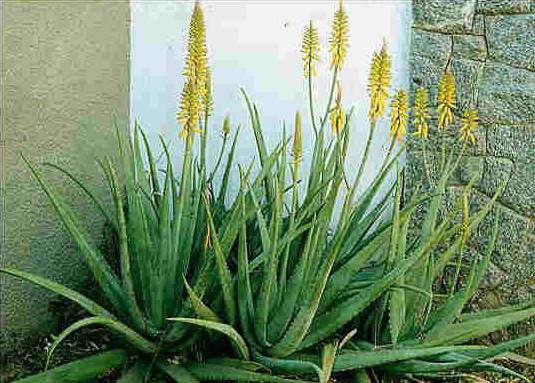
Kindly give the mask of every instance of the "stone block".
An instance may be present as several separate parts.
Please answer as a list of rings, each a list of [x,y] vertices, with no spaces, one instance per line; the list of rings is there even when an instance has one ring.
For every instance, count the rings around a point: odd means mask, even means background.
[[[485,61],[487,54],[486,44],[484,36],[468,35],[453,35],[453,56],[457,58],[473,60],[480,61]]]
[[[456,97],[457,105],[456,114],[460,116],[468,108],[475,108],[477,104],[479,86],[479,82],[484,67],[484,63],[465,59],[453,59],[451,62],[451,70],[455,78],[456,90]]]
[[[515,159],[519,157],[535,157],[535,124],[531,125],[489,125],[487,128],[487,151],[489,155],[500,157],[506,157],[511,159]]]
[[[437,87],[441,76],[447,64],[452,48],[452,37],[436,33],[413,29],[411,37],[410,67],[411,75],[411,85],[413,89],[424,86],[428,89],[433,104],[436,97]]]
[[[509,158],[487,157],[484,160],[484,166],[483,175],[480,182],[479,181],[478,186],[486,195],[493,195],[501,187],[507,184],[511,178],[513,167],[513,163]]]
[[[446,1],[440,0],[413,0],[413,13],[414,25],[419,28],[436,31],[445,32],[466,32],[471,30],[476,6],[476,0],[450,0]]]
[[[488,62],[485,66],[479,82],[478,99],[478,105],[480,121],[490,123],[526,123],[535,122],[535,72],[510,67],[504,64],[492,63]]]
[[[486,33],[489,52],[489,58],[512,66],[535,71],[535,14],[528,15],[506,16],[494,16],[486,18]]]
[[[530,0],[483,0],[478,2],[476,9],[476,13],[486,14],[487,15],[510,14],[528,13],[530,10]]]
[[[479,157],[463,156],[459,162],[459,164],[455,171],[452,175],[454,182],[458,181],[459,183],[466,184],[473,180],[477,183],[481,182],[484,177],[485,165],[485,157]]]
[[[473,23],[471,33],[475,35],[479,35],[484,36],[485,34],[485,16],[481,14],[477,14],[474,16]]]
[[[502,199],[506,203],[517,211],[531,217],[535,217],[535,158],[522,156],[515,160],[510,179],[508,183]]]

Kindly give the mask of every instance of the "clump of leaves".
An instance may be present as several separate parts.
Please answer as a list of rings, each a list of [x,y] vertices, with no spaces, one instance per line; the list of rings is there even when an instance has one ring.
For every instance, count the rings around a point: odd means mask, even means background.
[[[228,281],[228,288],[222,290],[224,317],[216,318],[237,328],[256,361],[278,373],[307,377],[316,375],[320,382],[327,382],[335,372],[353,371],[364,381],[369,380],[366,369],[385,379],[394,376],[418,375],[436,377],[458,370],[492,370],[519,375],[487,360],[534,340],[534,335],[490,347],[466,345],[470,341],[503,327],[535,315],[532,302],[490,313],[464,314],[463,308],[475,292],[487,265],[494,245],[499,217],[495,216],[494,230],[484,258],[474,260],[467,285],[455,292],[439,307],[433,307],[433,286],[454,256],[463,253],[470,235],[492,211],[499,192],[481,210],[469,215],[469,184],[443,220],[439,220],[439,212],[445,198],[445,187],[467,147],[473,140],[472,131],[477,128],[477,112],[473,109],[465,115],[460,133],[461,150],[452,147],[448,157],[444,154],[440,180],[426,193],[417,194],[410,200],[402,204],[402,176],[398,168],[396,185],[381,199],[378,194],[397,161],[393,151],[396,142],[404,137],[409,121],[408,95],[401,89],[392,96],[390,145],[384,162],[373,182],[356,198],[356,191],[366,164],[376,124],[384,116],[390,80],[390,58],[385,45],[374,55],[370,76],[370,126],[367,144],[352,184],[348,182],[345,166],[350,130],[351,111],[343,112],[341,89],[337,77],[342,67],[339,52],[345,52],[347,23],[339,41],[331,41],[332,46],[344,48],[333,50],[333,76],[325,115],[318,121],[315,116],[312,95],[314,66],[319,48],[312,22],[305,30],[303,47],[305,76],[309,85],[311,125],[315,134],[314,149],[305,193],[301,196],[299,171],[302,123],[298,113],[294,129],[293,162],[286,155],[289,141],[283,131],[281,143],[270,153],[264,141],[258,109],[245,94],[262,169],[269,164],[268,158],[277,160],[272,175],[266,178],[260,195],[248,189],[248,175],[243,172],[240,197],[244,207],[250,198],[257,208],[253,222],[242,221],[238,245],[219,257],[234,261],[223,263],[221,275]],[[447,72],[440,84],[439,99],[440,130],[447,130],[452,121],[455,104],[454,78]],[[415,125],[422,140],[427,138],[430,115],[426,91],[420,89],[415,110]],[[334,30],[346,19],[341,4],[336,12]],[[424,219],[418,224],[412,214],[423,205],[426,211]],[[339,198],[344,200],[339,218],[334,215]],[[197,322],[203,325],[207,313],[199,310]],[[412,224],[420,228],[419,234],[413,237],[409,231]],[[384,218],[387,207],[394,209],[391,218]],[[218,234],[212,230],[212,240],[217,249]]]
[[[320,50],[317,33],[311,22],[307,27],[302,48],[305,74],[309,89],[310,123],[315,136],[310,168],[303,177],[302,118],[297,112],[290,158],[290,139],[284,129],[280,143],[270,150],[265,143],[258,108],[243,91],[256,143],[260,171],[253,173],[253,162],[239,168],[241,187],[228,206],[224,203],[238,134],[234,135],[230,150],[225,150],[231,129],[228,117],[223,124],[223,140],[214,170],[206,172],[206,134],[212,103],[202,9],[197,1],[192,17],[184,84],[179,115],[185,147],[180,179],[175,177],[169,151],[162,140],[164,167],[161,173],[143,132],[136,126],[132,140],[119,137],[122,183],[115,165],[108,159],[100,163],[115,203],[111,209],[70,173],[62,169],[93,201],[113,227],[118,241],[118,265],[114,268],[92,242],[68,204],[30,161],[26,161],[78,246],[106,299],[102,305],[48,279],[7,268],[1,271],[40,285],[77,302],[92,315],[69,326],[51,346],[49,358],[59,343],[77,329],[93,325],[104,326],[122,336],[124,349],[113,350],[28,378],[28,382],[67,377],[73,381],[85,381],[110,368],[124,364],[130,352],[136,362],[124,372],[120,382],[142,382],[155,370],[178,382],[221,381],[301,382],[313,379],[326,383],[336,374],[351,373],[357,382],[401,376],[435,377],[459,370],[490,370],[519,375],[488,360],[534,340],[532,335],[488,347],[469,345],[470,341],[535,314],[532,302],[488,312],[464,313],[463,308],[476,291],[492,252],[500,217],[494,216],[494,230],[483,258],[474,260],[465,286],[450,290],[446,300],[437,303],[434,284],[455,257],[463,252],[469,237],[492,211],[499,192],[479,211],[469,212],[469,184],[444,217],[439,218],[448,183],[477,127],[477,113],[472,110],[464,116],[460,137],[462,150],[442,148],[440,176],[436,183],[429,178],[429,192],[415,194],[407,201],[403,201],[401,170],[396,160],[403,149],[394,150],[406,133],[410,115],[407,92],[397,89],[391,101],[391,130],[383,163],[372,182],[358,195],[378,121],[385,116],[389,96],[391,61],[385,44],[373,57],[368,89],[370,94],[369,131],[364,153],[353,177],[346,167],[352,111],[345,111],[339,76],[345,60],[349,31],[348,18],[341,2],[337,5],[330,42],[332,79],[324,114],[318,119],[314,111],[313,79]],[[438,91],[439,128],[443,133],[452,123],[455,104],[455,81],[447,71]],[[417,91],[413,121],[423,142],[428,135],[430,114],[426,91]],[[211,184],[226,152],[227,158],[218,192]],[[395,169],[397,176],[394,186],[388,189],[385,179]],[[198,162],[193,149],[196,133],[200,133]],[[417,222],[413,213],[423,206],[425,218]],[[412,225],[418,228],[416,236],[409,230]],[[453,286],[458,286],[458,265]],[[423,161],[429,175],[426,155]]]

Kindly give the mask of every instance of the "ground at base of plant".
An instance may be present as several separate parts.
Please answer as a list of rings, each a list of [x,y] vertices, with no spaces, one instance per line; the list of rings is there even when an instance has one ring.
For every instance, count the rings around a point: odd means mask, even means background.
[[[46,348],[51,342],[53,336],[49,335],[19,348],[8,356],[3,355],[0,364],[0,382],[8,383],[42,371],[46,360]],[[98,352],[113,348],[109,341],[109,336],[105,331],[98,329],[87,329],[73,335],[58,348],[51,363],[52,368]],[[467,375],[461,378],[451,379],[445,379],[438,382],[447,383],[521,383],[517,380],[495,374],[482,374],[480,375]],[[535,367],[530,368],[510,361],[507,366],[521,372],[530,379],[535,380]],[[93,383],[115,383],[120,376],[120,372],[112,370]],[[401,380],[397,383],[436,383],[437,381],[429,381],[418,379]],[[330,383],[351,383],[338,379],[332,379]],[[152,380],[152,382],[164,383],[165,381]]]
[[[30,375],[42,372],[46,362],[46,348],[53,342],[51,334],[43,338],[32,341],[20,346],[8,355],[2,355],[0,362],[0,382],[7,383],[21,379]],[[109,336],[101,329],[86,329],[70,337],[56,350],[50,366],[54,367],[109,349]],[[120,377],[113,371],[112,371],[94,383],[113,383]]]

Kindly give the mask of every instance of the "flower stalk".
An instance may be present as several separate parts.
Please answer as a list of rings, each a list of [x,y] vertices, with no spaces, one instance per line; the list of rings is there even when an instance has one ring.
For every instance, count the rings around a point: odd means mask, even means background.
[[[309,103],[309,108],[312,126],[316,136],[317,136],[317,130],[314,113],[313,102],[313,89],[312,78],[317,74],[317,63],[321,57],[319,55],[320,49],[318,33],[311,20],[304,33],[303,42],[301,51],[303,56],[304,72],[304,76],[308,81]]]

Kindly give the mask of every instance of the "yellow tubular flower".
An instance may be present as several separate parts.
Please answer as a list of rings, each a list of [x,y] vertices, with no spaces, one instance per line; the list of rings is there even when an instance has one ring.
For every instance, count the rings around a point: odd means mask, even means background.
[[[198,126],[199,118],[202,108],[202,107],[195,84],[191,81],[188,81],[185,85],[181,95],[181,109],[178,115],[178,121],[182,124],[182,128],[179,134],[182,139],[189,140],[193,139],[191,133],[199,133],[201,132]]]
[[[409,115],[408,112],[408,97],[407,93],[403,90],[398,90],[394,96],[391,103],[391,130],[388,138],[396,137],[396,138],[400,143],[407,130],[407,124]]]
[[[417,88],[415,95],[415,99],[413,111],[413,119],[412,123],[416,130],[413,134],[418,137],[425,139],[428,137],[428,122],[432,116],[429,113],[429,100],[428,91],[424,88]]]
[[[465,142],[468,138],[473,145],[477,142],[473,133],[477,128],[478,124],[478,117],[476,109],[471,108],[466,110],[463,115],[462,120],[462,125],[460,131],[460,141]]]
[[[320,58],[319,53],[320,49],[319,40],[317,29],[313,25],[311,20],[308,27],[305,29],[302,46],[301,52],[303,56],[304,74],[305,78],[316,75],[316,65]]]
[[[453,118],[453,111],[456,107],[455,86],[455,80],[453,75],[450,71],[446,71],[440,80],[438,88],[437,102],[438,106],[437,110],[438,114],[438,129],[447,129],[452,122]]]
[[[388,54],[386,41],[384,41],[381,50],[373,55],[369,77],[368,89],[370,96],[370,107],[368,113],[370,121],[374,123],[385,114],[386,107],[388,96],[388,91],[391,79],[391,59],[389,54]]]
[[[342,67],[345,59],[349,37],[348,17],[343,7],[341,0],[340,0],[338,9],[335,13],[331,31],[330,44],[330,51],[332,55],[331,63],[331,67],[340,70]]]
[[[331,112],[330,117],[332,130],[338,134],[340,133],[345,123],[345,115],[341,105],[342,93],[342,89],[340,84],[338,81],[337,86],[337,93],[335,102],[335,106]]]
[[[298,110],[295,115],[294,135],[293,140],[293,155],[295,163],[301,162],[302,158],[302,127],[301,116]]]
[[[197,1],[194,6],[189,28],[188,42],[185,66],[183,74],[185,78],[185,82],[181,97],[180,110],[178,114],[178,120],[183,126],[180,136],[186,139],[191,139],[190,133],[200,131],[197,127],[200,114],[207,111],[210,107],[211,99],[211,95],[207,96],[210,85],[207,84],[209,75],[209,71],[207,58],[206,37],[203,12],[199,2]]]

